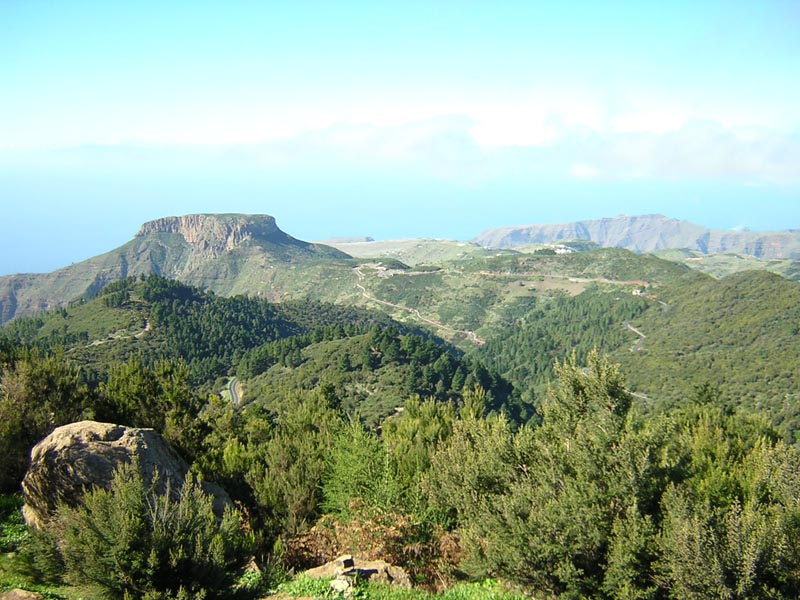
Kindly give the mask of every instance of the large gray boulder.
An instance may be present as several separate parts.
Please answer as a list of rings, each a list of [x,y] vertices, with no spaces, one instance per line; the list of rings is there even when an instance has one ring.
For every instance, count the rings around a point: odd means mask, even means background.
[[[113,424],[90,421],[81,421],[57,428],[32,449],[30,467],[22,483],[24,499],[23,514],[27,525],[38,528],[52,518],[59,504],[79,505],[85,492],[96,486],[109,489],[116,469],[123,464],[136,460],[146,481],[151,480],[157,471],[159,484],[156,489],[162,493],[168,489],[173,497],[178,498],[189,467],[185,460],[172,449],[158,433],[151,429],[131,428]],[[203,490],[214,498],[214,510],[220,516],[227,505],[231,505],[231,499],[225,491],[213,484],[203,483]]]

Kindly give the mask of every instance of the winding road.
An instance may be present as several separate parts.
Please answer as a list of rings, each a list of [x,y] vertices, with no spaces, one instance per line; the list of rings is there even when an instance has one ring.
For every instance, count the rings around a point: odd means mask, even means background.
[[[626,321],[623,325],[636,334],[641,337],[631,349],[631,352],[639,351],[644,340],[647,336],[638,329],[631,325],[631,321]]]
[[[410,313],[419,320],[442,330],[452,333],[465,335],[469,340],[477,345],[481,345],[485,344],[485,339],[481,338],[472,331],[455,329],[445,325],[440,322],[430,319],[421,315],[418,309],[414,309],[376,298],[367,292],[366,288],[361,283],[365,277],[359,266],[354,269],[358,279],[356,286],[362,294],[367,300],[397,309],[405,311]]]
[[[230,395],[231,401],[236,408],[240,407],[241,399],[237,389],[239,383],[238,378],[234,376],[228,384],[228,391]]]

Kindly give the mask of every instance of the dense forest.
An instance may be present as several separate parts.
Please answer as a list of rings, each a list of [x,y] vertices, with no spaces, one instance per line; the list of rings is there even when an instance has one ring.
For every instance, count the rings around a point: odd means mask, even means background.
[[[771,315],[764,333],[723,318],[742,297],[766,298],[783,284],[766,273],[720,281],[680,271],[672,288],[659,290],[655,299],[596,282],[579,295],[551,293],[520,300],[511,326],[467,354],[426,332],[370,311],[310,301],[279,304],[242,296],[225,298],[157,276],[123,280],[70,307],[15,321],[0,331],[0,487],[6,495],[0,508],[0,551],[15,553],[0,564],[0,586],[20,579],[49,591],[88,584],[115,598],[260,598],[294,573],[319,561],[323,548],[351,551],[379,545],[385,558],[406,568],[418,586],[436,590],[465,581],[485,582],[475,597],[600,598],[795,598],[800,581],[800,452],[794,442],[793,412],[760,411],[761,394],[743,384],[737,398],[738,357],[719,364],[730,386],[687,372],[685,378],[656,351],[654,330],[706,303],[719,313],[717,322],[704,317],[686,337],[715,335],[716,343],[736,345],[747,334],[753,362],[777,344],[785,354],[768,355],[789,381],[796,381],[796,298],[785,296],[736,314]],[[119,469],[111,490],[91,490],[80,507],[63,506],[47,528],[29,532],[18,521],[19,486],[33,445],[58,426],[85,418],[155,429],[193,465],[178,501],[159,496],[134,468]],[[236,512],[216,517],[195,478],[217,481],[235,500]],[[577,270],[595,269],[617,279],[634,275],[621,252],[619,264],[598,267],[585,258],[571,258]],[[648,380],[674,382],[672,393],[658,387],[658,402],[631,392]],[[646,356],[648,379],[621,366],[630,355]],[[234,377],[245,389],[239,403],[222,394]],[[641,347],[631,350],[641,337],[624,324],[648,331]]]
[[[475,353],[489,365],[501,370],[521,389],[531,393],[537,390],[541,393],[553,379],[555,362],[574,352],[584,360],[593,348],[602,348],[608,352],[623,347],[631,348],[638,340],[637,336],[624,326],[642,314],[649,306],[648,299],[630,294],[622,295],[618,289],[592,284],[581,295],[571,296],[562,292],[554,292],[545,299],[528,301],[522,304],[512,326],[499,330]]]

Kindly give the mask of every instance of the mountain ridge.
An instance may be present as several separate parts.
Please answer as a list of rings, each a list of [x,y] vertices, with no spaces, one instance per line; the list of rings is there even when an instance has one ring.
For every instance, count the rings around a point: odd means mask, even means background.
[[[469,261],[484,260],[497,255],[555,251],[551,248],[522,248],[513,244],[531,243],[546,244],[548,239],[598,239],[610,246],[621,246],[641,253],[668,246],[697,247],[692,252],[704,254],[720,246],[720,232],[660,215],[625,216],[564,224],[489,229],[480,236],[482,244],[437,239],[335,243],[337,247],[299,240],[280,230],[273,216],[262,214],[197,214],[170,216],[145,222],[130,241],[108,252],[50,273],[0,276],[0,323],[93,296],[108,283],[131,276],[156,274],[223,295],[254,294],[278,301],[286,299],[321,298],[334,302],[366,302],[356,285],[352,268],[361,261],[377,260],[387,270],[387,260],[434,270],[446,266],[455,273]],[[770,233],[724,232],[724,250],[735,250],[737,244],[752,254],[764,256],[783,252],[800,256],[800,230]],[[797,270],[789,259],[786,265],[771,265],[791,274]],[[695,256],[681,261],[692,268],[700,266]],[[491,244],[508,244],[507,248],[493,248]],[[420,283],[426,277],[415,272]],[[531,233],[532,227],[539,227],[538,233]],[[497,234],[492,241],[490,232]]]
[[[704,227],[687,221],[668,217],[658,214],[642,215],[620,215],[616,217],[570,222],[497,227],[487,229],[471,240],[485,247],[508,248],[528,244],[544,244],[576,239],[592,241],[602,246],[621,247],[640,253],[669,249],[686,249],[699,251],[704,254],[737,253],[764,259],[787,258],[800,258],[800,230],[794,229],[771,232],[763,232],[744,230],[721,230]]]

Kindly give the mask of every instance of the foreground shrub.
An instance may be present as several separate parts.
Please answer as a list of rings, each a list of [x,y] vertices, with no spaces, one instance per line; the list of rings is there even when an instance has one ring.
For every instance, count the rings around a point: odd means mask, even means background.
[[[295,570],[303,570],[326,563],[343,554],[351,554],[363,560],[382,560],[404,569],[416,585],[431,589],[441,589],[452,582],[454,568],[460,558],[457,537],[427,522],[415,520],[413,516],[387,511],[354,502],[348,507],[348,514],[340,516],[325,515],[309,531],[286,539],[285,564]]]
[[[162,494],[155,492],[157,481],[145,482],[136,463],[117,470],[110,490],[96,489],[86,494],[83,507],[60,509],[53,527],[60,540],[60,549],[65,565],[67,580],[77,583],[91,582],[99,585],[115,598],[204,598],[227,597],[235,574],[249,555],[249,540],[241,529],[238,515],[230,508],[220,520],[212,511],[212,499],[203,492],[199,483],[188,474],[178,499],[172,499],[168,491]]]
[[[460,536],[464,557],[461,566],[473,577],[498,576],[524,586],[528,592],[561,599],[605,598],[619,600],[797,598],[800,587],[800,450],[777,440],[758,420],[699,403],[644,422],[631,409],[632,400],[617,367],[593,352],[584,370],[573,358],[555,366],[559,377],[541,406],[542,422],[537,427],[525,426],[515,432],[503,418],[465,419],[456,423],[453,435],[436,450],[424,484],[432,505],[447,511]]]

